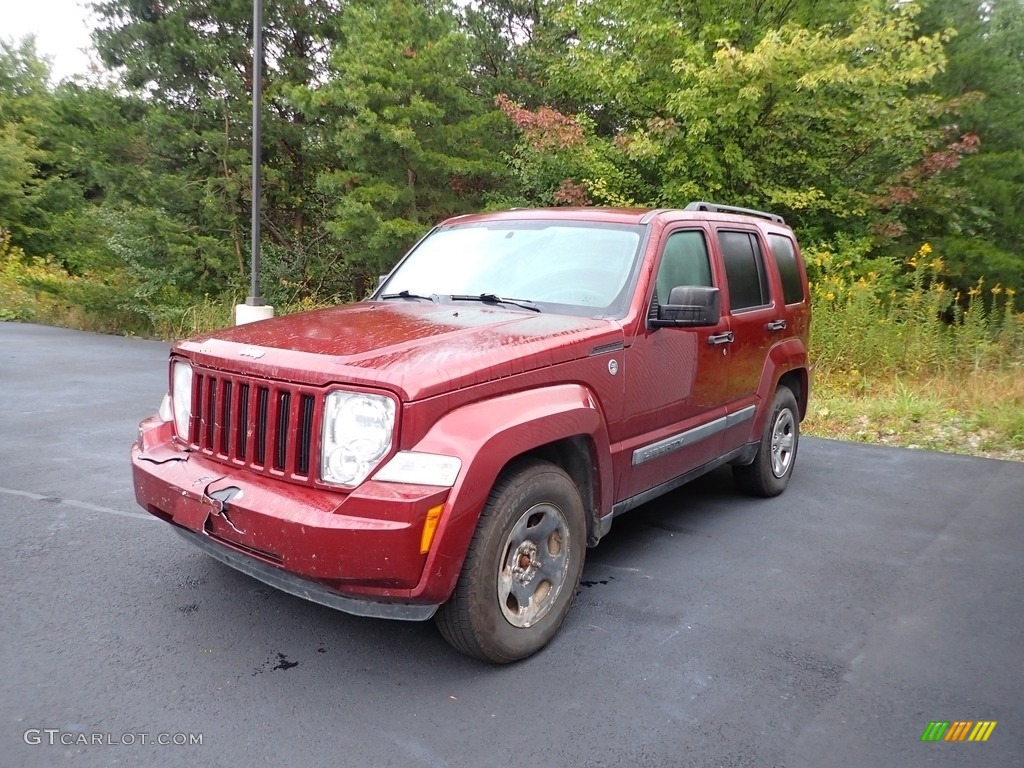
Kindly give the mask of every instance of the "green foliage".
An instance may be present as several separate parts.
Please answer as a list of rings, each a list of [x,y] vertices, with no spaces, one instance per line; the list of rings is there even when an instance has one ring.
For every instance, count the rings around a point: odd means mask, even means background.
[[[178,225],[161,258],[179,274],[179,281],[196,294],[214,293],[246,284],[251,196],[251,43],[252,3],[248,0],[183,0],[163,5],[141,4],[128,0],[109,0],[95,5],[102,24],[96,35],[97,47],[107,65],[123,67],[123,83],[143,104],[137,136],[143,149],[132,169],[146,177],[148,186],[124,193],[125,201],[159,220],[172,219]],[[262,227],[268,239],[282,249],[308,251],[321,235],[323,205],[315,188],[315,176],[327,162],[316,124],[295,104],[294,92],[323,80],[332,43],[339,37],[335,22],[342,5],[334,0],[267,0],[264,12],[265,67],[263,129],[264,193]]]
[[[0,40],[0,227],[10,232],[14,242],[32,254],[43,254],[59,249],[60,237],[52,230],[60,224],[61,217],[76,206],[81,192],[65,176],[63,152],[52,142],[51,131],[57,120],[53,97],[48,88],[49,67],[37,55],[32,37],[16,46]]]
[[[919,91],[943,66],[941,36],[918,37],[913,22],[914,5],[901,5],[895,10],[869,2],[845,25],[810,29],[791,22],[765,33],[749,50],[724,37],[711,46],[704,40],[681,37],[667,18],[645,16],[648,25],[622,27],[629,39],[649,40],[652,62],[630,56],[608,70],[606,100],[629,104],[628,125],[619,138],[628,156],[657,177],[660,205],[683,205],[694,199],[722,200],[781,211],[816,237],[830,237],[839,232],[867,233],[875,196],[892,184],[894,173],[912,167],[942,138],[930,123],[944,110],[940,99]],[[585,41],[567,63],[577,78],[595,76],[597,41]],[[653,70],[662,73],[654,90],[642,86]],[[623,57],[634,49],[623,40]]]
[[[922,16],[922,25],[932,28],[954,26],[958,33],[946,46],[948,66],[934,84],[940,92],[954,98],[973,93],[984,96],[965,101],[959,121],[960,127],[980,137],[979,152],[964,158],[956,173],[962,192],[954,207],[962,212],[947,232],[934,235],[932,241],[946,255],[949,279],[964,292],[983,275],[1002,284],[1024,288],[1024,256],[1019,245],[1024,241],[1024,150],[1020,128],[1024,123],[1024,5],[1018,0],[998,0],[977,4],[946,0],[931,0]],[[934,223],[914,222],[906,237],[927,237],[928,227],[935,233]]]
[[[305,90],[304,105],[309,116],[325,125],[324,140],[332,160],[318,173],[317,189],[330,203],[330,218],[325,222],[351,274],[357,277],[357,295],[374,275],[387,270],[401,254],[438,219],[480,206],[486,193],[501,185],[496,140],[501,134],[500,116],[472,91],[470,48],[451,9],[446,4],[426,4],[403,0],[349,5],[341,19],[341,34],[346,43],[333,54],[328,82]]]
[[[25,256],[22,250],[11,243],[11,236],[9,232],[0,229],[0,320],[34,320],[34,306],[33,297],[25,287],[20,279],[25,269]]]
[[[561,47],[552,18],[561,3],[541,0],[480,0],[472,3],[458,3],[454,9],[468,42],[472,80],[469,85],[487,101],[503,93],[515,100],[536,106],[544,104],[551,96],[545,87],[546,71],[561,56]]]
[[[548,107],[530,111],[501,94],[494,100],[521,136],[514,148],[503,156],[516,183],[523,203],[503,201],[510,204],[569,205],[603,205],[619,207],[635,207],[651,199],[652,190],[623,153],[610,141],[596,135],[594,121],[584,115],[568,116]]]
[[[152,328],[139,315],[135,306],[125,302],[118,273],[108,273],[101,277],[71,275],[52,257],[32,257],[11,243],[10,234],[0,230],[0,320],[16,320],[64,325],[105,332],[151,332]]]

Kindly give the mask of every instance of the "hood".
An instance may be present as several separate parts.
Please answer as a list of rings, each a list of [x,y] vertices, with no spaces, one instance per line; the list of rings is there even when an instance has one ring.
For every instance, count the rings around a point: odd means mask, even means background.
[[[624,340],[620,326],[613,321],[557,314],[538,313],[469,304],[433,304],[391,301],[362,303],[277,318],[222,330],[215,334],[179,343],[175,349],[204,367],[307,385],[350,384],[391,389],[408,402],[587,356],[596,348]]]

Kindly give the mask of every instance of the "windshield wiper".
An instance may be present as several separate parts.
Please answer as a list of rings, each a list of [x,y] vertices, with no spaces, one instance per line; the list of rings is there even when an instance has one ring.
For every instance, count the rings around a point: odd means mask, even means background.
[[[455,301],[478,301],[488,304],[504,304],[516,306],[525,309],[536,312],[541,312],[541,310],[535,303],[522,299],[504,298],[492,293],[484,293],[475,295],[450,295],[449,299]]]
[[[410,299],[427,300],[436,303],[437,299],[437,295],[425,296],[411,293],[407,290],[403,290],[396,293],[385,294],[379,297],[379,300],[400,299]]]

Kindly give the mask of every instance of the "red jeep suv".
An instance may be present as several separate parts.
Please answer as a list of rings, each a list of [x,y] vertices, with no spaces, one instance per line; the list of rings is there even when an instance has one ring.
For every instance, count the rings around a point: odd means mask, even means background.
[[[501,663],[521,659],[546,646],[564,620],[581,577],[586,549],[609,533],[614,517],[723,464],[730,464],[741,489],[764,497],[780,494],[792,475],[809,388],[807,349],[810,318],[806,275],[793,232],[777,214],[696,202],[681,210],[560,209],[511,211],[451,218],[433,229],[401,260],[368,301],[268,320],[177,343],[170,352],[169,392],[158,414],[143,422],[131,459],[139,504],[211,556],[274,587],[359,616],[436,621],[445,639],[465,654]]]

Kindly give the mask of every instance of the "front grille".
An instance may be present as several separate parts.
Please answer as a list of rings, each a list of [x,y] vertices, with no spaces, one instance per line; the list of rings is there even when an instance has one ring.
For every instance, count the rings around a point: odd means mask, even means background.
[[[193,406],[189,437],[191,447],[216,460],[299,482],[310,483],[315,481],[314,457],[319,453],[319,433],[314,427],[321,419],[322,399],[319,390],[195,368],[193,382]]]

